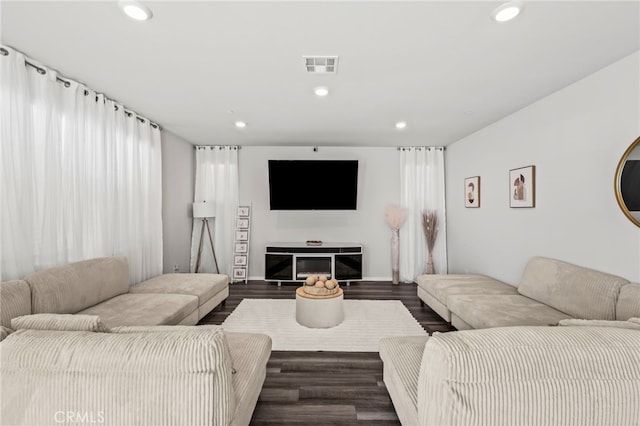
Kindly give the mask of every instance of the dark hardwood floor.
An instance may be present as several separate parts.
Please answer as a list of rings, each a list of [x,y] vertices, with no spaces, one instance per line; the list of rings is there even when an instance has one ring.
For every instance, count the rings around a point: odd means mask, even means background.
[[[277,424],[295,425],[400,425],[382,378],[382,362],[377,353],[361,352],[311,352],[273,351],[267,367],[267,376],[250,425]],[[415,283],[403,283],[395,286],[390,282],[354,282],[349,286],[343,286],[345,299],[400,300],[429,334],[438,331],[448,331],[448,324],[427,306],[421,306]],[[295,290],[300,284],[284,284],[280,287],[275,284],[262,281],[251,281],[247,284],[233,284],[229,286],[230,294],[224,306],[220,306],[201,320],[199,324],[221,324],[243,298],[295,299]]]

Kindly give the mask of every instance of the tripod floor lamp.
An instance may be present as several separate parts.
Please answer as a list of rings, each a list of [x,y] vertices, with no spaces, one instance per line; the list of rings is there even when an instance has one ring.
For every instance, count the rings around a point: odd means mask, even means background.
[[[215,203],[203,201],[204,202],[193,202],[193,216],[195,219],[200,218],[202,219],[202,225],[200,235],[199,249],[198,250],[195,269],[195,273],[198,273],[201,261],[203,248],[205,226],[206,226],[217,274],[219,270],[213,241],[210,230],[208,218],[215,218]]]

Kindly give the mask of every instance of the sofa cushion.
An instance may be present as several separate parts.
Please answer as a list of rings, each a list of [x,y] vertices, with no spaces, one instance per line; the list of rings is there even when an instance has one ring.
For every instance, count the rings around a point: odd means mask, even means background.
[[[183,333],[192,331],[194,326],[175,325],[167,326],[160,325],[156,326],[121,326],[112,328],[110,331],[116,333],[152,333],[165,332]],[[198,331],[211,330],[224,330],[220,325],[202,325],[198,327]],[[228,350],[227,352],[227,356],[229,368],[234,375],[236,371],[233,365],[233,358]]]
[[[517,288],[492,278],[480,275],[439,275],[438,278],[431,278],[427,275],[423,275],[416,278],[417,285],[424,289],[442,303],[446,305],[448,296],[458,294],[518,294]]]
[[[126,258],[115,256],[88,260],[48,269],[31,274],[24,278],[30,286],[32,299],[32,313],[75,313],[121,294],[127,293],[129,288],[128,262]]]
[[[228,286],[229,282],[229,278],[225,275],[205,273],[174,273],[172,274],[166,274],[152,278],[131,287],[128,292],[135,293],[160,293],[183,294],[197,296],[199,300],[198,305],[202,305]]]
[[[196,330],[185,333],[135,333],[127,334],[22,330],[13,334],[2,343],[2,361],[0,365],[2,393],[1,408],[3,424],[56,424],[56,412],[91,413],[93,420],[85,420],[80,423],[101,423],[115,425],[229,425],[235,406],[232,377],[225,364],[224,334],[219,330]]]
[[[572,316],[556,310],[546,305],[521,295],[455,295],[448,298],[449,308],[465,322],[475,328],[487,328],[528,325],[556,325],[560,320],[570,318]]]
[[[225,332],[236,373],[232,377],[233,388],[236,403],[231,426],[249,425],[251,419],[266,377],[266,367],[271,354],[272,340],[267,334]]]
[[[616,307],[616,319],[621,320],[627,320],[632,317],[640,317],[640,284],[634,284],[623,285],[620,291]]]
[[[418,424],[423,426],[472,424],[481,425],[633,425],[640,419],[640,332],[626,329],[590,327],[508,327],[503,328],[445,333],[434,333],[425,346],[418,386]]]
[[[14,318],[11,323],[14,330],[26,329],[39,330],[76,331],[107,332],[99,316],[93,315],[67,314],[33,314]]]
[[[18,316],[27,315],[32,314],[31,305],[31,292],[28,283],[23,280],[0,282],[0,326],[11,328],[11,319]]]
[[[383,380],[391,398],[396,412],[402,424],[409,425],[417,425],[417,412],[418,398],[417,385],[424,348],[429,336],[400,336],[381,339],[379,345],[380,357],[384,363],[383,374]]]
[[[122,294],[78,313],[88,315],[99,315],[106,327],[110,328],[128,325],[176,325],[193,312],[198,310],[198,300],[195,296],[171,294]]]
[[[616,319],[616,304],[620,288],[629,281],[623,278],[553,259],[538,257],[534,257],[526,265],[518,290],[523,295],[552,307],[573,317],[587,319],[593,319],[612,320]]]

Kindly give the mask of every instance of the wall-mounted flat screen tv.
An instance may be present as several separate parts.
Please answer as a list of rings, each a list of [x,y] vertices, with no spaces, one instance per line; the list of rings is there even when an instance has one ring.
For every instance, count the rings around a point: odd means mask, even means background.
[[[269,197],[271,210],[357,210],[358,160],[268,160],[269,176]]]

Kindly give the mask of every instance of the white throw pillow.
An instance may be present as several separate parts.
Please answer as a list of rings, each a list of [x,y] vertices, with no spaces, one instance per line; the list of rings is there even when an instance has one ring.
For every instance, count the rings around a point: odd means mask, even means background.
[[[103,324],[99,316],[93,315],[61,314],[34,314],[17,317],[11,320],[11,325],[14,330],[26,329],[37,330],[74,331],[108,332],[107,328]]]
[[[597,320],[573,319],[565,319],[560,321],[558,325],[563,326],[580,326],[603,327],[610,327],[640,330],[640,322],[636,322],[631,319],[628,321],[619,321]]]

